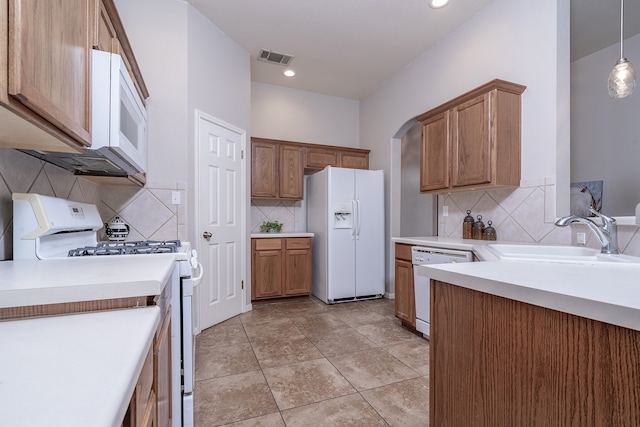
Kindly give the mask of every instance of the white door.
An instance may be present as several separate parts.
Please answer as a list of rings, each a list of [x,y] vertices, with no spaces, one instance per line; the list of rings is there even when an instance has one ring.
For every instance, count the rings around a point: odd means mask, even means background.
[[[201,330],[216,324],[241,313],[244,299],[242,285],[244,272],[245,210],[245,162],[241,154],[245,144],[245,132],[199,112],[197,121],[198,145],[197,201],[198,227],[197,232],[198,240],[199,258],[203,266],[204,276],[196,294],[199,301],[198,325]]]

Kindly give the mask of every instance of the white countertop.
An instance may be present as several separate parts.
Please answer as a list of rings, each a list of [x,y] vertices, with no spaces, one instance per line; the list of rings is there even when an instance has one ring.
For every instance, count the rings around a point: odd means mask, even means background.
[[[176,254],[155,254],[151,255],[132,255],[70,258],[43,260],[0,261],[0,308],[46,304],[154,295],[160,295],[175,264]]]
[[[495,295],[636,330],[640,330],[640,266],[636,264],[572,264],[545,262],[489,261],[483,262],[431,265],[418,267],[418,273],[436,280]]]
[[[278,233],[252,233],[250,238],[286,238],[307,237],[314,237],[314,233],[300,232],[282,232]]]
[[[160,319],[160,309],[154,306],[142,308],[0,322],[0,342],[2,346],[0,353],[0,425],[16,427],[48,426],[81,427],[119,426],[123,419],[137,380]]]
[[[503,241],[490,241],[432,236],[424,237],[402,237],[392,238],[392,242],[441,248],[473,251],[482,262],[431,265],[418,267],[418,273],[431,278],[475,290],[568,313],[640,331],[640,264],[612,263],[584,264],[531,261],[500,261],[484,246],[493,243],[515,243]]]

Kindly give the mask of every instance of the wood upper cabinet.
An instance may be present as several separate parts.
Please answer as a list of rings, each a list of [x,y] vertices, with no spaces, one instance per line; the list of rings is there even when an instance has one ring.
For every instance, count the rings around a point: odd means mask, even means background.
[[[252,142],[251,147],[251,198],[277,198],[278,192],[278,165],[277,161],[278,155],[277,145],[272,143]]]
[[[252,239],[252,300],[301,295],[308,295],[311,291],[311,238],[299,237],[295,238],[264,238]]]
[[[410,245],[396,243],[395,248],[395,315],[406,325],[415,328],[416,324],[415,301],[413,269]]]
[[[302,200],[304,196],[303,182],[305,170],[312,172],[323,169],[328,166],[362,169],[369,169],[369,150],[352,148],[284,141],[260,138],[252,138],[251,149],[251,197],[255,199],[275,199]]]
[[[0,103],[14,114],[31,123],[20,123],[5,110],[0,115],[3,124],[19,127],[10,129],[11,135],[1,142],[4,146],[22,143],[30,147],[51,148],[63,148],[67,151],[91,145],[91,101],[90,90],[91,84],[90,65],[91,35],[93,31],[93,2],[85,0],[71,0],[60,2],[25,0],[1,0],[0,5],[0,43],[7,43],[2,50],[8,54],[0,60],[0,93]],[[29,131],[33,134],[34,142],[29,143]],[[47,139],[42,130],[54,137]]]
[[[297,200],[302,199],[304,195],[303,190],[303,179],[304,175],[303,158],[303,151],[301,147],[286,145],[279,145],[279,188],[278,196],[282,199],[292,199]]]
[[[299,147],[268,142],[259,142],[253,141],[251,145],[252,152],[251,167],[251,198],[301,200],[303,196],[303,178],[304,174],[303,167],[302,149]]]
[[[527,87],[500,80],[494,80],[415,118],[422,123],[422,135],[420,161],[420,191],[430,193],[471,189],[510,186],[518,186],[520,182],[521,150],[521,95]]]
[[[113,0],[89,0],[95,3],[93,16],[94,22],[92,38],[93,47],[99,50],[115,53],[121,55],[126,67],[143,102],[149,97],[148,91],[122,23]]]
[[[359,169],[369,169],[369,150],[310,144],[306,144],[305,149],[305,169],[317,170],[321,170],[328,166]]]
[[[449,144],[442,143],[449,140],[449,111],[445,111],[427,119],[422,124],[422,137],[420,153],[420,191],[423,192],[434,190],[447,189],[449,186],[449,174],[450,156]]]

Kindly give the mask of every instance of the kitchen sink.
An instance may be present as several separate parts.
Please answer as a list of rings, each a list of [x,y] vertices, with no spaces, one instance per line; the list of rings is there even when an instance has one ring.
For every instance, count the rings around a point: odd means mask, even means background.
[[[608,254],[602,254],[599,250],[585,247],[569,246],[522,244],[488,244],[487,248],[493,256],[500,260],[525,261],[557,262],[568,263],[614,263],[618,262],[623,263],[640,263],[640,258],[621,254],[612,255]]]

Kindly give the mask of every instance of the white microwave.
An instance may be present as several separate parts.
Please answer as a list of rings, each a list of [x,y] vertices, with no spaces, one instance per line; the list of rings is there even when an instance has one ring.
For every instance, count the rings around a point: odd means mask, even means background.
[[[92,144],[90,150],[96,150],[123,169],[132,175],[146,171],[147,143],[147,113],[143,102],[120,55],[92,49]]]

